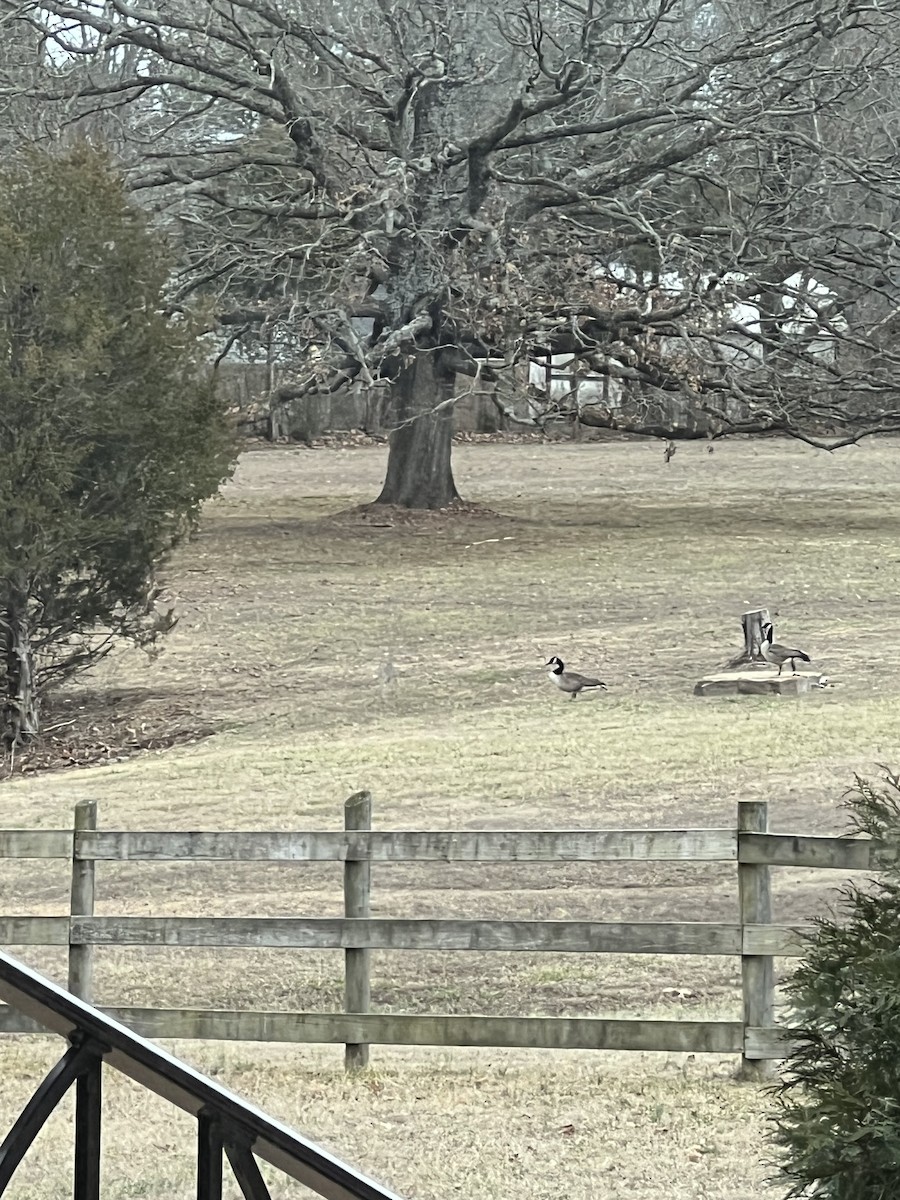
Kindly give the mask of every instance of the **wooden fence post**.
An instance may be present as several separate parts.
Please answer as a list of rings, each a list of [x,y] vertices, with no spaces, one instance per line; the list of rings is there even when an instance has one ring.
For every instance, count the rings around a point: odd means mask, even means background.
[[[94,860],[80,860],[75,857],[75,850],[79,832],[97,829],[97,800],[83,800],[76,803],[74,815],[73,848],[70,905],[70,916],[94,916],[95,864]],[[70,942],[68,949],[68,990],[81,999],[90,1002],[92,989],[93,945],[74,945]]]
[[[744,1039],[748,1027],[769,1027],[774,1025],[774,969],[772,956],[741,954]],[[740,918],[742,940],[746,926],[772,923],[772,905],[770,883],[770,867],[764,865],[738,862]],[[738,848],[740,859],[741,832],[766,833],[768,826],[767,803],[760,801],[741,801],[738,805]],[[745,1053],[742,1057],[741,1076],[746,1079],[763,1079],[771,1072],[767,1060],[749,1059]]]
[[[370,953],[369,949],[347,948],[345,952],[345,972],[344,1005],[346,1013],[366,1013],[370,1011]],[[369,859],[352,860],[348,858],[344,864],[344,898],[345,918],[367,918],[370,914],[371,864]],[[345,831],[372,830],[372,794],[367,791],[360,791],[350,796],[345,803],[344,825]],[[350,1043],[345,1045],[345,1069],[349,1071],[359,1070],[366,1067],[369,1061],[369,1044]]]

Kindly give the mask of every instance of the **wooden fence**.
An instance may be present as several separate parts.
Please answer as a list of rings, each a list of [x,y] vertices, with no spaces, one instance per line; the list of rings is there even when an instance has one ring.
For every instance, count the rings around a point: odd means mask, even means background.
[[[344,949],[345,959],[345,1012],[308,1013],[107,1007],[106,1012],[148,1037],[343,1043],[348,1068],[365,1066],[370,1044],[654,1050],[741,1054],[745,1074],[761,1073],[766,1060],[784,1057],[785,1035],[775,1026],[773,957],[802,953],[802,928],[773,922],[769,868],[783,866],[855,870],[878,869],[880,845],[870,840],[768,833],[765,802],[739,802],[736,828],[695,830],[449,831],[374,831],[371,795],[361,791],[346,801],[344,831],[284,832],[143,832],[98,830],[96,802],[77,805],[73,830],[0,830],[0,858],[65,859],[72,863],[70,914],[66,916],[0,916],[0,944],[67,946],[69,991],[90,1001],[93,947],[105,945]],[[638,1020],[564,1017],[390,1014],[370,1011],[369,956],[372,949],[409,950],[543,951],[580,953],[732,955],[741,959],[743,1010],[741,1021]],[[559,862],[683,861],[736,863],[739,921],[613,923],[577,920],[372,919],[369,914],[372,864],[405,862]],[[333,861],[343,863],[345,914],[343,918],[94,916],[95,865],[98,861],[261,862]],[[31,1030],[26,1019],[0,1006],[0,1033]]]

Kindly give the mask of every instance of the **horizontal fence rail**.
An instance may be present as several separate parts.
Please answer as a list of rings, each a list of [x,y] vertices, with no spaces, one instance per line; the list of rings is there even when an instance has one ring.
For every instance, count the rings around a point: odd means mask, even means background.
[[[526,921],[434,919],[103,917],[0,917],[0,941],[7,945],[146,946],[281,949],[363,949],[425,951],[544,952],[591,954],[671,954],[714,955],[762,954],[793,957],[802,953],[802,926],[683,922],[608,923],[567,920]]]
[[[95,946],[254,948],[345,952],[345,1011],[341,1013],[236,1012],[186,1009],[112,1008],[104,1010],[153,1037],[344,1043],[348,1067],[366,1065],[369,1043],[388,1044],[709,1051],[741,1054],[749,1074],[754,1064],[785,1055],[785,1038],[774,1022],[773,959],[804,953],[804,927],[772,920],[769,868],[780,866],[854,871],[878,869],[887,852],[881,844],[867,839],[769,833],[765,803],[741,802],[735,829],[663,830],[373,831],[370,794],[358,793],[346,802],[344,830],[288,832],[97,831],[95,803],[78,804],[73,830],[0,830],[0,858],[69,859],[72,872],[72,901],[69,916],[0,916],[0,944],[68,946],[70,990],[89,999]],[[556,1017],[392,1014],[370,1012],[369,952],[374,950],[461,952],[550,952],[570,954],[708,955],[741,957],[743,1021],[646,1021]],[[729,862],[737,867],[740,913],[736,922],[630,922],[371,918],[368,914],[373,863],[593,863],[597,862]],[[159,917],[94,915],[95,863],[202,862],[261,863],[336,862],[344,871],[344,917]],[[21,1016],[0,1009],[0,1032],[24,1032]]]
[[[643,861],[736,861],[737,836],[734,830],[708,830],[570,831],[488,831],[484,832],[408,831],[223,832],[87,831],[74,834],[74,858],[89,861],[168,861],[289,862],[367,860],[373,862],[477,862],[482,863]],[[37,858],[70,858],[73,854],[73,831],[14,831],[0,831],[0,857]]]
[[[738,862],[772,866],[787,866],[847,870],[877,870],[892,852],[875,840],[844,837],[811,836],[765,833],[746,833],[741,836]]]
[[[477,862],[482,863],[671,861],[694,862],[738,862],[751,864],[849,870],[878,869],[888,852],[876,841],[858,838],[758,833],[738,834],[734,830],[654,831],[495,831],[472,833],[405,831],[344,833],[333,831],[297,834],[288,832],[161,832],[99,831],[74,834],[72,830],[0,830],[0,858],[105,861],[341,862],[363,859],[373,862]]]
[[[73,854],[73,830],[36,831],[28,830],[0,830],[0,858],[45,859],[70,859]]]
[[[126,1007],[99,1009],[144,1036],[157,1038],[259,1041],[297,1043],[367,1043],[422,1046],[503,1047],[588,1050],[593,1049],[687,1052],[741,1053],[743,1025],[739,1022],[671,1020],[400,1014],[338,1014],[162,1009]],[[39,1027],[17,1012],[0,1007],[0,1032],[35,1032]]]
[[[740,926],[696,923],[607,924],[581,921],[527,921],[435,919],[260,918],[70,918],[69,925],[72,944],[150,945],[332,949],[362,948],[384,950],[594,953],[681,954],[738,954],[742,951]]]

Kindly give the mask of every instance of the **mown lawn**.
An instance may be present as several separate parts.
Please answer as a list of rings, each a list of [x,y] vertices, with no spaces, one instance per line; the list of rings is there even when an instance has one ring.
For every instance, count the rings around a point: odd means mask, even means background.
[[[106,828],[338,828],[348,792],[371,787],[380,828],[705,827],[733,824],[738,799],[768,798],[774,829],[833,832],[842,828],[839,799],[857,773],[897,759],[900,481],[892,439],[831,455],[769,440],[681,447],[667,466],[657,444],[461,445],[455,456],[460,490],[491,513],[398,522],[344,511],[377,493],[383,450],[253,450],[168,573],[182,619],[157,661],[122,652],[95,673],[84,702],[109,705],[136,723],[172,709],[215,731],[208,739],[102,766],[13,779],[2,785],[6,827],[67,825],[76,799],[95,796]],[[412,1197],[706,1197],[729,1200],[761,1196],[765,1098],[730,1077],[736,1063],[667,1056],[373,1049],[373,1072],[351,1083],[341,1078],[339,1049],[188,1045],[191,1059]],[[722,958],[376,954],[373,1003],[395,1011],[737,1016],[739,964]],[[376,915],[729,920],[737,902],[733,868],[684,865],[432,866],[380,867],[374,878]],[[339,953],[99,951],[95,978],[100,1002],[328,1010],[341,1002]],[[324,915],[341,912],[340,875],[330,866],[102,866],[98,913]],[[757,697],[697,700],[692,684],[739,649],[741,611],[764,604],[777,614],[777,634],[802,646],[837,686],[797,700]],[[184,1194],[192,1152],[190,1123],[172,1122],[127,1086],[120,1085],[108,1156],[112,1196]],[[50,863],[4,864],[0,912],[65,912],[67,873]],[[41,1041],[19,1040],[2,1047],[0,1117],[8,1119],[49,1052]],[[609,694],[568,704],[539,668],[553,653],[607,680]],[[776,879],[777,917],[792,920],[816,910],[832,880],[786,871]],[[60,1126],[23,1168],[15,1197],[53,1195],[66,1134]],[[59,977],[63,965],[56,951],[23,948],[22,957]],[[149,1173],[145,1192],[126,1180],[136,1161]]]

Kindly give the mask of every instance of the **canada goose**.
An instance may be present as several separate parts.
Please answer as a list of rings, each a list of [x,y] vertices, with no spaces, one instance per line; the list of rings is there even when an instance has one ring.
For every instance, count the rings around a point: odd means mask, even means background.
[[[811,661],[808,655],[801,650],[787,647],[772,641],[774,631],[772,623],[768,623],[763,626],[762,634],[761,651],[764,660],[773,665],[778,665],[778,675],[782,674],[782,669],[785,662],[790,661],[793,674],[797,674],[795,663],[796,659],[809,663]]]
[[[597,689],[607,690],[606,683],[596,678],[565,670],[565,665],[559,657],[554,656],[544,665],[550,668],[549,677],[560,690],[570,695],[571,699],[575,699],[582,690]]]

